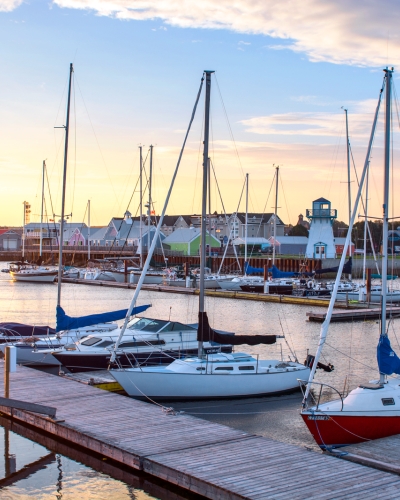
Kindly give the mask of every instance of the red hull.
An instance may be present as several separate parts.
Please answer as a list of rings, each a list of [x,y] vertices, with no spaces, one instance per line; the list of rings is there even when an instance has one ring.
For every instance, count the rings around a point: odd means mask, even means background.
[[[400,416],[357,416],[339,415],[329,416],[325,414],[313,416],[309,414],[302,414],[303,419],[314,439],[321,448],[332,447],[338,447],[367,441],[386,437],[400,433]]]

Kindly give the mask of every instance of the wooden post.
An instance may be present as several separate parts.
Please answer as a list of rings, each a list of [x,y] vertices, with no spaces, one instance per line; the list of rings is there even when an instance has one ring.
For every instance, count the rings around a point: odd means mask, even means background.
[[[4,394],[5,398],[9,398],[10,390],[10,372],[16,372],[16,347],[12,346],[6,346],[4,353]]]
[[[366,269],[366,275],[367,279],[366,286],[367,295],[366,300],[367,298],[368,308],[371,298],[371,280],[372,270],[370,269]]]
[[[127,260],[124,260],[124,282],[127,283],[127,277],[128,269],[128,265]]]

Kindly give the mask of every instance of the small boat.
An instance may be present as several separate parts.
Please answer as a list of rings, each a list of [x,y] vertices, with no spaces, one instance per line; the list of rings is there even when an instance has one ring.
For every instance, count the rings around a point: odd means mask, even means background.
[[[42,266],[37,266],[33,264],[29,264],[24,262],[14,262],[10,263],[9,272],[13,280],[13,281],[30,282],[53,283],[58,273],[57,270]]]

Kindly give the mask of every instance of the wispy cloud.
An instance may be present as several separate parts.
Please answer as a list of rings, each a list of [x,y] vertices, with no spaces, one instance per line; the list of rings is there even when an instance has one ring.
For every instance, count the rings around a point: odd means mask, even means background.
[[[344,124],[344,116],[343,112],[331,113],[333,112],[290,112],[292,113],[274,114],[266,116],[254,117],[240,121],[245,127],[247,132],[261,135],[302,136],[337,137],[343,128]],[[351,126],[351,136],[355,139],[363,139],[369,136],[372,118],[372,113],[376,104],[372,99],[351,104],[352,110],[350,114]]]
[[[385,0],[384,4],[365,0],[350,2],[346,0],[305,0],[301,2],[268,0],[237,0],[232,4],[231,0],[204,0],[200,3],[189,0],[160,0],[156,2],[148,0],[52,0],[59,7],[91,10],[102,16],[111,16],[119,19],[150,20],[159,19],[170,25],[185,28],[225,29],[248,34],[264,34],[283,42],[269,47],[276,49],[286,49],[306,54],[311,61],[324,61],[341,64],[349,64],[373,67],[400,63],[400,51],[398,29],[400,22],[400,5],[398,0]],[[21,0],[0,0],[0,4],[10,9],[20,4]]]
[[[10,12],[16,8],[23,3],[23,0],[0,0],[0,11],[6,12]]]

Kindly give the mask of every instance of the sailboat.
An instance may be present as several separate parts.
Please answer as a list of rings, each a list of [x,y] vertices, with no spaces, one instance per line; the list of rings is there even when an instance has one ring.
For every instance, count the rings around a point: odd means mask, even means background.
[[[297,362],[274,360],[262,360],[243,352],[231,353],[222,353],[220,347],[205,348],[204,343],[211,341],[220,344],[242,345],[275,344],[277,335],[230,335],[217,332],[210,327],[205,307],[205,293],[204,278],[206,258],[207,192],[207,164],[209,144],[209,129],[211,78],[213,71],[205,71],[206,84],[203,163],[200,269],[199,320],[197,332],[198,348],[198,357],[174,361],[166,366],[121,368],[109,371],[130,396],[140,399],[165,400],[210,399],[254,397],[292,391],[298,387],[297,379],[309,374],[309,368]],[[135,304],[136,294],[132,300],[131,307]],[[172,184],[166,202],[167,205],[172,186]],[[116,341],[115,352],[120,341]],[[124,327],[121,332],[121,339],[124,333]],[[110,360],[115,361],[115,354]],[[166,208],[166,204],[163,210],[164,215]],[[145,267],[143,273],[147,272]]]
[[[341,271],[350,240],[351,231],[354,223],[365,177],[368,167],[382,96],[385,89],[385,145],[384,178],[383,223],[381,313],[380,334],[377,349],[377,360],[379,375],[377,379],[361,384],[344,398],[336,389],[337,399],[322,403],[316,398],[311,404],[312,388],[317,386],[320,395],[324,385],[314,381],[316,363],[320,357],[326,338],[338,287],[339,271],[325,321],[321,328],[320,339],[313,367],[306,385],[301,416],[315,440],[322,449],[328,449],[385,437],[400,433],[400,386],[398,377],[390,377],[394,374],[400,374],[400,359],[392,349],[388,335],[389,322],[385,319],[388,297],[386,293],[387,285],[388,251],[388,221],[391,145],[391,87],[393,75],[393,69],[386,68],[383,84],[379,97],[372,129],[366,158],[340,265]]]
[[[57,270],[42,266],[43,232],[43,217],[44,195],[44,185],[46,162],[43,160],[42,173],[42,188],[41,207],[40,230],[40,243],[39,258],[37,264],[29,264],[25,262],[19,262],[11,263],[10,266],[9,271],[13,281],[53,283],[57,274]],[[24,231],[25,229],[25,209],[24,211]],[[25,238],[25,233],[23,237]]]

